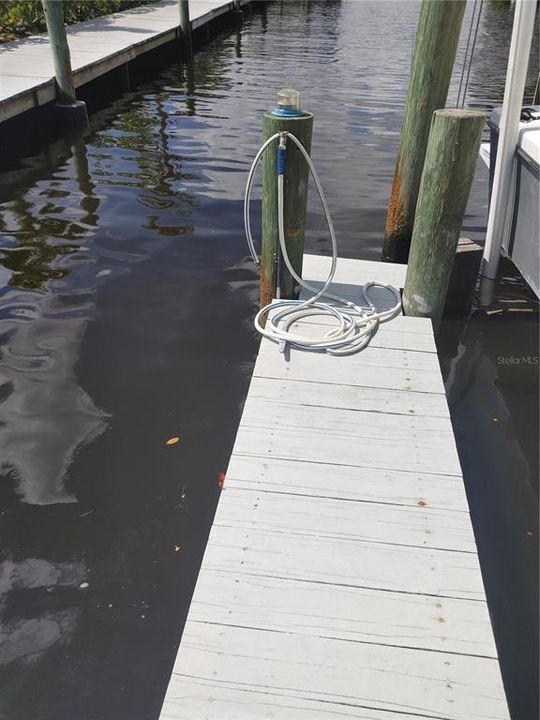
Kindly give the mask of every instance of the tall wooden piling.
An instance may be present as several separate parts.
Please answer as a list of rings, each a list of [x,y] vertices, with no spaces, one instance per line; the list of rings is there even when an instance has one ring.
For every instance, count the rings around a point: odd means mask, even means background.
[[[407,261],[412,234],[417,200],[433,111],[445,107],[465,6],[467,0],[423,0],[412,60],[411,73],[399,150],[387,216],[382,259],[400,262]]]
[[[485,121],[485,113],[471,110],[444,109],[436,111],[433,116],[420,186],[413,233],[403,297],[404,314],[431,318],[437,323],[442,315],[461,227],[477,161],[480,143]]]
[[[183,40],[184,40],[188,53],[191,53],[191,26],[189,4],[189,0],[179,0],[179,6],[180,28]]]
[[[53,62],[59,103],[67,105],[76,102],[76,97],[71,66],[70,53],[64,23],[63,3],[55,0],[42,0],[42,4],[53,57]]]
[[[75,90],[68,42],[64,22],[63,3],[55,0],[42,0],[42,4],[53,58],[53,62],[57,92],[57,107],[61,109],[68,126],[73,130],[81,131],[88,127],[88,117],[85,102],[77,100]]]
[[[283,264],[279,247],[277,203],[277,142],[266,151],[263,161],[262,234],[261,267],[261,306],[269,304],[276,295],[279,274],[280,295],[283,298],[297,298],[299,290],[296,282]],[[304,236],[307,201],[309,170],[305,159],[291,139],[287,141],[284,186],[284,221],[286,246],[292,265],[297,273],[301,275],[304,244]],[[309,112],[295,117],[281,117],[268,112],[263,117],[263,135],[265,141],[275,133],[286,130],[295,135],[309,153],[311,148],[313,117]]]

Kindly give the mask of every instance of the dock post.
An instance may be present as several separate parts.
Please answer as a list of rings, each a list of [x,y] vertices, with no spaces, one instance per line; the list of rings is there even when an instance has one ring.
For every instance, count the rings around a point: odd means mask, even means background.
[[[57,105],[62,111],[72,129],[83,130],[88,127],[88,116],[85,102],[77,100],[74,86],[68,42],[64,22],[63,3],[53,0],[42,0],[42,4],[53,58],[58,100]]]
[[[261,278],[260,302],[262,307],[270,303],[276,295],[279,281],[280,297],[288,299],[298,298],[299,290],[296,282],[284,265],[279,248],[277,204],[277,142],[266,151],[263,160]],[[284,188],[284,213],[285,239],[290,260],[297,273],[301,275],[304,246],[304,234],[307,203],[309,169],[299,149],[289,139],[287,143]],[[303,113],[293,117],[286,117],[267,112],[263,117],[263,136],[265,141],[275,133],[286,130],[295,135],[309,153],[311,149],[313,118],[312,113]]]
[[[233,0],[232,6],[234,15],[237,23],[242,24],[244,20],[244,12],[242,8],[241,0]]]
[[[485,113],[471,110],[443,109],[434,112],[420,185],[417,207],[403,297],[404,315],[431,317],[437,324],[443,312],[462,222],[476,166],[482,133],[485,122]]]
[[[179,0],[180,29],[189,55],[191,53],[191,26],[189,4],[189,0]]]
[[[406,263],[411,241],[415,211],[426,150],[432,115],[435,110],[445,107],[461,26],[467,0],[423,0],[413,54],[410,79],[396,167],[386,220],[383,254],[383,260]]]

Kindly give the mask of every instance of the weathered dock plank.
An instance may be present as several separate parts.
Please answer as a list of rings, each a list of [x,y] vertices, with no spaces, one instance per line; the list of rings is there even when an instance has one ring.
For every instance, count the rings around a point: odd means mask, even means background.
[[[340,538],[362,541],[373,541],[411,547],[424,547],[474,553],[476,549],[466,514],[434,509],[420,511],[416,508],[390,505],[384,508],[384,514],[379,515],[371,504],[359,502],[344,503],[343,499],[297,496],[288,504],[282,494],[233,488],[228,488],[218,522],[224,526],[280,533],[312,535],[317,537]]]
[[[300,404],[305,407],[313,407],[338,409],[410,416],[419,416],[445,418],[447,412],[445,398],[441,393],[420,393],[369,386],[355,386],[336,383],[314,383],[307,380],[284,379],[259,375],[259,380],[252,388],[252,399],[265,402],[293,406]],[[407,399],[408,403],[403,402],[402,392],[408,392]]]
[[[246,405],[235,443],[235,453],[270,459],[274,457],[311,462],[332,462],[360,467],[430,472],[436,474],[454,474],[459,476],[460,468],[450,425],[445,419],[408,416],[326,408],[321,412],[318,408],[306,407],[295,408],[294,416],[288,407],[286,413],[271,404],[261,405],[255,399]]]
[[[430,321],[401,317],[381,327],[370,346],[356,356],[340,357],[292,350],[283,356],[271,342],[262,342],[227,474],[160,720],[201,717],[217,720],[275,718],[286,720],[309,718],[436,718],[440,720],[504,720],[508,714],[470,518]],[[336,281],[352,297],[358,297],[357,285],[374,278],[402,287],[404,267],[356,261],[340,261]],[[328,260],[306,255],[303,277],[321,283]],[[326,318],[309,320],[326,325]],[[382,291],[377,304],[386,302]]]
[[[476,556],[470,553],[437,548],[426,548],[371,539],[347,538],[330,538],[322,534],[290,533],[259,529],[250,529],[222,524],[219,516],[215,521],[208,547],[209,555],[202,568],[225,570],[235,573],[304,580],[309,582],[356,586],[388,591],[484,601],[484,594]],[[291,498],[283,498],[284,504],[292,502]],[[387,508],[376,508],[382,514]]]
[[[383,593],[369,588],[328,584],[316,584],[301,580],[275,577],[265,579],[264,584],[257,578],[244,575],[232,586],[225,571],[209,570],[200,576],[198,597],[205,597],[205,602],[193,601],[191,619],[197,622],[210,623],[223,614],[220,608],[227,607],[228,624],[308,635],[315,632],[322,636],[354,641],[420,649],[434,649],[444,652],[492,657],[491,626],[481,603],[467,600],[388,592]],[[372,608],[369,613],[358,613],[358,607]],[[468,636],[463,635],[463,627],[468,627]],[[445,620],[443,633],[441,619]]]
[[[67,31],[75,88],[82,85],[177,37],[179,24],[179,10],[177,0],[164,0],[154,5],[144,6],[68,26]],[[48,37],[44,34],[4,43],[0,47],[0,123],[34,107],[53,101],[56,96],[53,63]],[[232,9],[234,3],[221,0],[190,0],[192,28],[196,29]]]
[[[290,362],[284,363],[283,358],[275,352],[276,348],[268,343],[263,343],[254,370],[254,377],[281,377],[315,383],[341,384],[406,391],[410,392],[444,394],[444,387],[439,369],[429,362],[430,358],[428,353],[411,353],[398,349],[387,351],[374,346],[362,357],[358,354],[355,366],[358,371],[351,375],[349,364],[343,363],[341,357],[329,356],[322,364],[320,355],[314,352],[307,357],[305,352],[293,349],[289,351]]]
[[[371,468],[369,473],[359,473],[357,468],[340,464],[311,463],[308,473],[301,473],[297,461],[273,458],[271,463],[261,462],[259,458],[236,455],[231,458],[227,474],[227,489],[232,487],[261,489],[267,492],[278,492],[300,495],[340,498],[345,500],[451,510],[467,513],[465,492],[452,475],[430,475],[423,471],[415,473]]]
[[[430,651],[322,637],[316,630],[309,634],[230,626],[223,623],[192,623],[186,628],[182,647],[187,660],[173,683],[164,708],[169,717],[202,718],[238,718],[237,712],[232,710],[227,692],[236,691],[236,704],[253,720],[275,717],[273,701],[289,703],[288,719],[297,719],[296,708],[306,708],[305,700],[311,701],[311,717],[328,718],[345,706],[355,710],[352,716],[362,718],[463,718],[470,720],[501,720],[507,717],[504,699],[491,692],[500,677],[497,659]],[[183,714],[175,715],[173,703],[183,708]],[[183,674],[189,683],[182,690]],[[213,669],[209,673],[209,659]]]

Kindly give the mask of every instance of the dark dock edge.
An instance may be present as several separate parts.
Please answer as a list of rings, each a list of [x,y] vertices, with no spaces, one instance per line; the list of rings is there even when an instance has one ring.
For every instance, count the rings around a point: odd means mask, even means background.
[[[180,26],[137,44],[117,54],[113,58],[106,58],[109,69],[103,72],[104,61],[75,72],[75,81],[78,99],[86,102],[89,115],[93,114],[157,74],[169,65],[177,61],[187,65],[190,60],[185,47]],[[43,147],[64,137],[70,130],[65,118],[56,106],[54,78],[34,87],[32,95],[34,106],[0,122],[0,171],[10,170],[17,166],[21,158],[38,154]],[[240,9],[232,2],[225,3],[221,6],[192,21],[191,45],[194,54],[214,39],[219,33],[240,25],[245,17],[250,17],[258,11],[251,0],[246,0]]]

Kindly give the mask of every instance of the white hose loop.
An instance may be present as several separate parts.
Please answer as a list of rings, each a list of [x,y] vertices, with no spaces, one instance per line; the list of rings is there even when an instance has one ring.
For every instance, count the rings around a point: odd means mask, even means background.
[[[311,158],[299,140],[292,133],[285,131],[273,135],[261,146],[251,166],[246,184],[244,208],[244,221],[247,244],[254,262],[259,263],[252,236],[249,211],[254,173],[263,154],[272,143],[281,137],[291,138],[306,160],[320,199],[329,229],[332,247],[331,267],[322,288],[318,290],[300,277],[290,262],[285,240],[284,215],[284,175],[278,175],[278,233],[281,252],[287,269],[298,284],[314,295],[307,300],[276,300],[259,310],[254,320],[255,327],[260,334],[283,347],[287,344],[300,349],[325,351],[333,355],[343,355],[359,351],[368,344],[379,323],[395,317],[401,310],[401,297],[399,291],[390,285],[370,281],[360,288],[362,306],[327,291],[335,275],[338,254],[335,232],[322,186]],[[336,323],[324,334],[307,335],[294,332],[292,328],[299,320],[320,315],[335,319]],[[394,296],[394,305],[387,310],[379,311],[369,297],[369,290],[374,287],[384,287]],[[319,301],[323,296],[344,307],[337,307],[332,304]],[[262,324],[262,318],[268,314],[265,325]]]

